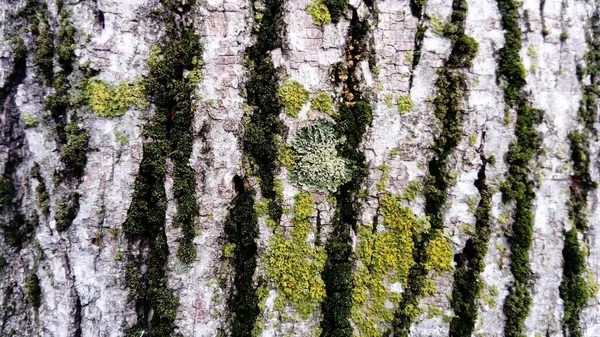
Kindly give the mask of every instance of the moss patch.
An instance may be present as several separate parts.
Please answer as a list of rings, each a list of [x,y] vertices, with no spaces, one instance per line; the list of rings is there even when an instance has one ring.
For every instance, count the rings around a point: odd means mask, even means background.
[[[334,109],[331,96],[325,91],[319,91],[311,101],[311,109],[327,114],[331,116],[336,116],[336,112]]]
[[[327,7],[324,0],[314,0],[308,4],[306,10],[311,15],[314,24],[318,25],[322,25],[330,23],[332,21],[331,16]]]
[[[447,200],[447,190],[454,182],[454,177],[448,166],[448,160],[455,149],[462,136],[462,123],[467,110],[464,103],[467,87],[465,68],[469,68],[478,51],[478,45],[473,39],[465,34],[465,20],[468,7],[465,0],[453,0],[453,10],[449,24],[454,28],[443,33],[453,42],[451,52],[443,67],[439,70],[436,85],[438,92],[433,102],[435,115],[441,124],[441,133],[434,141],[433,151],[435,156],[428,162],[429,174],[426,180],[424,189],[425,205],[425,213],[429,217],[432,231],[427,233],[416,243],[417,249],[415,256],[416,262],[411,270],[408,286],[398,308],[394,324],[394,334],[403,337],[408,336],[411,325],[416,316],[419,299],[430,292],[431,285],[427,283],[426,277],[429,271],[427,267],[437,266],[441,268],[446,263],[438,263],[447,259],[447,248],[440,239],[439,234],[444,228],[443,215],[444,206]],[[444,258],[436,262],[440,256]]]
[[[142,109],[147,107],[147,103],[144,98],[144,89],[142,83],[137,83],[133,84],[127,83],[122,83],[115,86],[109,84],[97,78],[90,78],[87,83],[85,93],[89,107],[94,112],[100,117],[109,118],[122,116],[132,106]]]
[[[269,241],[269,250],[266,256],[267,270],[268,277],[273,280],[280,295],[294,307],[302,317],[306,318],[318,308],[325,294],[325,287],[320,275],[323,269],[325,261],[325,251],[322,247],[314,246],[307,241],[307,237],[311,230],[311,220],[314,210],[314,204],[310,192],[305,191],[296,196],[294,206],[294,215],[292,222],[294,226],[288,236],[277,230],[274,235]]]
[[[289,79],[284,82],[284,84],[279,88],[278,93],[284,104],[287,115],[291,117],[297,117],[302,107],[308,100],[310,92],[300,83],[293,80]]]
[[[385,305],[388,300],[398,303],[402,295],[391,291],[389,285],[396,282],[406,285],[409,270],[413,263],[413,237],[419,234],[423,226],[421,222],[415,215],[410,208],[402,205],[401,198],[386,194],[380,200],[382,223],[383,230],[376,230],[374,225],[362,225],[359,229],[359,244],[355,253],[360,263],[355,275],[355,286],[352,292],[353,303],[351,316],[353,321],[357,326],[361,336],[381,336],[384,332],[385,323],[389,323],[393,320],[395,308],[389,308]]]
[[[334,195],[336,202],[336,212],[332,223],[333,230],[326,244],[327,260],[322,275],[326,290],[326,297],[322,304],[321,336],[350,336],[354,333],[348,319],[351,315],[352,303],[352,290],[353,284],[350,239],[350,228],[356,228],[358,224],[358,218],[357,199],[368,170],[364,153],[358,149],[366,130],[372,120],[372,110],[370,105],[358,90],[358,86],[355,70],[356,64],[367,57],[366,43],[370,27],[367,21],[360,21],[357,14],[354,10],[348,33],[348,44],[346,48],[346,59],[353,62],[339,63],[332,68],[331,74],[334,81],[342,84],[343,90],[342,95],[343,99],[339,115],[336,119],[335,129],[338,138],[344,138],[346,142],[338,144],[338,153],[349,162],[351,168],[351,180],[341,185]],[[332,8],[328,6],[333,17]]]

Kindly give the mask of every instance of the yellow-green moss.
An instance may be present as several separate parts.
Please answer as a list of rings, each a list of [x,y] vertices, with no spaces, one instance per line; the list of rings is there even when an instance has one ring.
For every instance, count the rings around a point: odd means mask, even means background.
[[[322,25],[327,24],[331,22],[331,17],[328,9],[323,0],[314,0],[310,3],[309,3],[306,9],[311,16],[315,25]]]
[[[293,149],[290,147],[283,144],[280,147],[279,160],[283,166],[284,165],[288,170],[292,169],[295,166],[296,162],[294,155]]]
[[[268,208],[271,201],[271,200],[264,198],[262,198],[254,203],[254,210],[259,217],[263,216],[268,214]]]
[[[300,83],[296,81],[288,79],[278,90],[278,94],[282,100],[284,104],[286,112],[289,116],[293,117],[297,117],[302,107],[307,101],[309,97],[309,91]]]
[[[311,101],[311,109],[325,113],[332,116],[336,116],[336,112],[333,107],[332,100],[331,96],[325,91],[319,91]]]
[[[355,275],[355,286],[353,293],[352,319],[360,332],[360,336],[382,336],[382,324],[390,323],[394,316],[395,308],[386,308],[386,302],[399,303],[400,294],[391,291],[389,285],[396,282],[406,285],[409,270],[413,263],[413,236],[418,234],[424,224],[416,216],[411,209],[402,205],[399,197],[386,194],[380,200],[383,230],[374,231],[373,225],[364,225],[359,228],[359,242],[356,252],[357,257],[360,262]]]
[[[29,113],[24,113],[23,115],[23,119],[26,128],[31,128],[36,127],[39,123],[38,119],[37,119]]]
[[[116,130],[115,129],[114,134],[115,138],[120,145],[125,145],[129,142],[129,138],[128,135],[120,131]]]
[[[122,116],[131,105],[140,108],[145,108],[148,104],[145,99],[143,87],[141,83],[129,84],[131,83],[122,83],[115,86],[111,85],[104,81],[97,78],[92,78],[88,80],[85,93],[90,109],[95,112],[98,116],[108,118]]]
[[[444,21],[440,16],[433,14],[431,16],[430,14],[430,19],[431,27],[434,32],[439,35],[443,35],[445,31],[446,27],[446,23]]]
[[[305,191],[296,196],[294,206],[294,216],[292,221],[294,226],[291,230],[290,235],[284,235],[278,230],[269,242],[269,250],[266,257],[266,267],[267,275],[275,282],[275,286],[281,297],[295,308],[302,317],[307,317],[318,308],[325,295],[325,289],[321,274],[325,263],[326,255],[324,248],[314,246],[307,242],[307,237],[311,229],[310,219],[314,211],[314,202],[310,193]]]
[[[436,274],[452,270],[453,253],[448,240],[439,229],[434,235],[433,239],[429,243],[427,247],[427,260],[425,264],[426,269]]]
[[[194,56],[192,60],[193,69],[187,74],[188,80],[189,78],[190,83],[195,84],[199,84],[202,80],[202,69],[203,65],[202,61],[199,57],[195,56]]]
[[[401,114],[405,114],[411,112],[413,108],[413,104],[412,100],[409,95],[400,95],[397,100],[398,107],[399,111]]]
[[[415,181],[410,181],[406,187],[402,195],[402,198],[409,201],[413,201],[418,195],[421,190],[422,186],[421,182],[414,180]]]
[[[223,247],[223,256],[227,259],[233,258],[236,245],[235,243],[226,243]]]
[[[377,182],[376,185],[377,191],[381,192],[385,190],[387,186],[388,181],[390,178],[390,165],[385,163],[378,167],[378,169],[382,172],[380,178]]]

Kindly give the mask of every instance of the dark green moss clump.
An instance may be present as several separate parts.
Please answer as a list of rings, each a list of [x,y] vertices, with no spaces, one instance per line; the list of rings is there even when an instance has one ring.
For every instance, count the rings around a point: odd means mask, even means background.
[[[40,307],[41,301],[41,293],[40,282],[38,277],[36,273],[32,271],[28,276],[25,282],[25,296],[27,301],[32,307],[36,309]]]
[[[278,80],[276,72],[268,53],[272,50],[281,47],[281,41],[280,32],[282,24],[283,0],[266,0],[265,9],[257,33],[257,42],[246,50],[246,56],[248,60],[249,76],[246,86],[247,104],[253,107],[254,111],[248,118],[243,139],[244,151],[257,167],[257,172],[260,179],[261,195],[271,201],[269,208],[269,216],[278,223],[282,214],[282,208],[274,187],[275,183],[274,175],[279,165],[278,158],[278,144],[275,139],[277,135],[282,136],[286,131],[283,123],[278,117],[283,108],[283,106],[277,93],[277,86]]]
[[[235,291],[231,293],[228,299],[228,305],[230,312],[229,323],[232,337],[248,337],[252,335],[252,331],[259,313],[258,298],[253,280],[254,273],[256,266],[257,245],[255,240],[258,236],[257,214],[254,210],[254,192],[245,186],[242,177],[235,176],[234,181],[237,194],[233,201],[233,206],[225,224],[225,232],[229,244],[234,244],[233,261],[236,272],[234,278]]]
[[[80,126],[76,118],[65,127],[66,135],[66,142],[61,149],[61,159],[66,164],[67,170],[74,173],[74,176],[79,177],[83,174],[87,160],[87,153],[89,136],[87,130]]]
[[[268,214],[278,224],[282,214],[281,202],[275,188],[275,174],[279,165],[277,136],[282,136],[285,131],[284,123],[278,117],[283,108],[278,93],[276,70],[269,56],[271,50],[281,47],[281,38],[283,7],[283,0],[265,0],[260,23],[255,25],[256,43],[245,50],[249,75],[245,86],[247,104],[253,108],[252,114],[246,117],[245,132],[243,138],[243,151],[254,166],[260,180],[261,195],[269,201]],[[234,180],[237,192],[225,228],[228,243],[235,245],[233,260],[235,269],[234,286],[228,298],[229,315],[229,324],[232,337],[250,337],[255,326],[259,312],[256,286],[252,279],[256,265],[257,248],[255,240],[258,235],[257,215],[254,209],[254,192],[244,185],[244,178],[236,176]],[[259,9],[254,6],[254,11],[259,13]]]
[[[475,232],[472,238],[468,240],[461,253],[455,255],[456,268],[454,274],[451,306],[455,314],[450,323],[449,337],[467,337],[472,335],[477,316],[477,299],[482,290],[482,284],[480,280],[480,274],[485,267],[484,260],[487,250],[490,233],[489,224],[491,209],[491,194],[486,182],[486,167],[488,160],[480,147],[480,156],[482,163],[475,185],[480,195],[480,200],[475,211]],[[485,138],[485,132],[482,138],[482,144]]]
[[[53,82],[54,72],[53,60],[54,58],[54,34],[49,24],[47,17],[48,15],[46,3],[42,3],[36,6],[39,12],[35,16],[31,16],[33,22],[30,22],[30,28],[34,37],[34,57],[39,69],[39,74],[46,85],[51,86]]]
[[[527,101],[522,89],[526,83],[524,66],[521,61],[519,53],[522,45],[521,30],[519,24],[518,2],[513,0],[498,0],[505,36],[505,45],[500,51],[497,72],[498,78],[504,85],[504,99],[508,109],[514,109],[518,115],[515,130],[516,140],[511,144],[506,159],[509,169],[507,178],[502,188],[504,201],[515,201],[514,221],[512,225],[509,239],[511,255],[510,270],[514,277],[514,282],[510,287],[503,309],[507,319],[505,327],[505,337],[517,337],[522,336],[525,320],[528,315],[532,299],[528,286],[530,278],[529,252],[532,241],[534,216],[532,202],[535,197],[535,185],[531,178],[531,169],[529,164],[539,148],[539,140],[535,128],[540,112],[531,107]]]
[[[324,0],[323,2],[327,7],[331,17],[333,23],[337,23],[343,14],[346,9],[347,3],[348,5],[348,0]]]
[[[587,209],[589,192],[597,187],[590,175],[590,150],[589,139],[593,139],[597,132],[594,125],[598,117],[597,101],[600,94],[597,84],[598,77],[600,70],[597,63],[600,59],[600,43],[597,38],[600,34],[600,15],[596,10],[591,19],[591,30],[586,37],[588,49],[585,55],[586,66],[581,69],[581,76],[589,76],[591,82],[582,85],[582,97],[579,110],[579,116],[585,127],[582,131],[575,131],[569,135],[573,173],[571,177],[569,208],[569,217],[573,228],[565,233],[565,241],[563,251],[563,279],[559,288],[559,292],[564,304],[563,329],[567,337],[583,337],[580,319],[580,315],[592,295],[587,280],[586,255],[578,237],[579,233],[585,237],[588,228]]]
[[[55,217],[56,229],[59,231],[64,231],[68,229],[77,215],[79,208],[79,194],[75,193],[69,194],[68,201],[61,203],[56,206]]]
[[[452,52],[439,72],[436,86],[438,92],[434,102],[436,118],[441,122],[442,130],[439,136],[435,140],[433,150],[435,155],[428,163],[429,175],[425,183],[424,195],[425,199],[425,212],[430,221],[432,230],[423,234],[420,240],[415,243],[415,263],[409,272],[408,287],[399,305],[394,324],[394,336],[408,336],[414,317],[414,311],[410,308],[416,308],[420,299],[423,295],[427,271],[424,265],[428,258],[426,249],[436,230],[443,230],[443,208],[447,200],[447,190],[454,183],[448,165],[448,159],[455,149],[462,136],[462,123],[467,110],[464,103],[467,87],[465,69],[470,67],[478,51],[478,44],[473,38],[465,34],[465,21],[468,8],[465,0],[454,0],[450,24],[452,29],[446,29],[445,36],[452,40]]]
[[[336,119],[335,130],[339,138],[345,138],[345,142],[338,145],[338,153],[349,161],[352,172],[350,181],[341,185],[334,194],[337,206],[333,223],[333,230],[326,244],[327,260],[321,277],[325,283],[326,297],[321,305],[323,317],[321,322],[322,336],[352,336],[353,330],[349,320],[352,304],[352,290],[353,286],[350,238],[350,229],[357,230],[358,212],[358,193],[368,173],[368,168],[364,153],[359,148],[363,136],[372,120],[372,110],[369,103],[359,90],[359,85],[355,73],[355,67],[358,62],[368,57],[367,46],[367,40],[370,27],[367,21],[360,21],[356,12],[353,12],[353,16],[350,24],[346,49],[346,59],[352,63],[339,64],[332,68],[332,77],[338,82],[342,79],[343,91],[343,100],[339,115]]]
[[[176,254],[182,262],[192,262],[196,256],[196,249],[192,243],[195,233],[195,221],[199,211],[195,196],[195,174],[189,163],[193,140],[192,125],[195,108],[192,103],[194,84],[183,74],[198,67],[197,59],[201,56],[201,45],[192,25],[187,21],[195,3],[164,0],[160,18],[165,26],[165,35],[158,45],[152,52],[148,61],[149,73],[144,84],[148,101],[153,104],[156,110],[152,119],[144,127],[144,154],[134,188],[133,199],[123,229],[131,244],[137,243],[137,251],[129,252],[126,279],[131,298],[135,302],[138,320],[127,332],[127,336],[139,336],[142,332],[156,336],[171,336],[176,327],[175,320],[179,299],[167,285],[167,268],[169,253],[165,232],[166,198],[164,183],[166,172],[166,160],[170,156],[174,164],[174,194],[178,202],[178,212],[173,223],[182,229],[183,236]],[[177,20],[178,16],[186,17],[183,24]]]
[[[38,203],[41,210],[44,215],[48,216],[50,212],[50,196],[46,187],[45,182],[41,174],[41,170],[39,165],[36,161],[31,171],[32,177],[37,180],[38,184],[36,188],[36,198]]]
[[[560,285],[559,290],[560,295],[564,302],[564,308],[563,325],[565,329],[566,336],[573,337],[582,337],[583,333],[580,323],[580,315],[583,308],[584,308],[591,296],[586,277],[587,268],[586,267],[586,258],[578,238],[578,230],[574,228],[565,233],[565,242],[563,250],[563,279]]]

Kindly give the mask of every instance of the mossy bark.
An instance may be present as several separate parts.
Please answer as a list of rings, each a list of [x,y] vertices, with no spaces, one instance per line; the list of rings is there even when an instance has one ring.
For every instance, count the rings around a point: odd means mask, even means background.
[[[437,94],[433,102],[435,115],[442,125],[442,132],[435,138],[433,149],[434,155],[428,164],[429,174],[425,182],[424,196],[425,200],[425,212],[430,222],[431,230],[424,233],[415,243],[414,264],[409,273],[408,285],[399,305],[394,323],[393,332],[394,336],[408,336],[419,302],[425,291],[427,273],[426,262],[430,259],[427,248],[433,238],[435,231],[444,229],[443,210],[447,200],[447,190],[452,184],[452,179],[448,164],[449,158],[456,148],[462,136],[462,125],[466,111],[465,102],[467,87],[465,70],[470,67],[478,51],[477,41],[465,34],[465,21],[468,8],[465,0],[454,0],[452,6],[453,10],[449,25],[453,29],[447,29],[444,35],[452,40],[452,47],[450,55],[438,72],[438,78],[436,82]]]

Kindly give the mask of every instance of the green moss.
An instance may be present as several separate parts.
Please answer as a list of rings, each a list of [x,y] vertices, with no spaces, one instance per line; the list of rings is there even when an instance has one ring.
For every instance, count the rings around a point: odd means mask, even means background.
[[[506,159],[509,168],[506,182],[502,185],[503,199],[508,200],[514,200],[516,203],[510,243],[511,256],[510,269],[514,277],[514,282],[509,288],[509,292],[504,304],[504,312],[507,318],[505,329],[505,337],[518,337],[522,336],[531,301],[531,295],[528,289],[530,279],[529,250],[531,246],[533,231],[533,207],[532,202],[535,197],[535,184],[530,178],[530,162],[539,148],[539,141],[535,128],[538,112],[529,105],[525,98],[523,88],[526,82],[525,77],[525,71],[519,54],[522,47],[522,34],[519,23],[519,2],[512,0],[497,0],[501,15],[505,38],[505,45],[500,51],[498,61],[497,73],[504,85],[504,99],[507,107],[516,111],[517,117],[515,128],[516,140],[511,144]]]
[[[384,331],[384,327],[393,321],[395,308],[390,308],[386,305],[387,301],[398,302],[400,295],[390,290],[389,284],[399,282],[405,285],[407,281],[410,268],[413,264],[413,237],[418,234],[422,226],[421,222],[409,208],[402,205],[401,198],[386,194],[380,200],[382,223],[383,230],[375,230],[373,225],[362,225],[359,229],[359,242],[356,253],[359,263],[354,279],[354,288],[352,292],[352,321],[356,324],[361,336],[380,336]]]
[[[306,10],[311,16],[315,25],[322,25],[330,23],[332,20],[328,8],[325,4],[325,0],[314,0],[308,4]]]
[[[29,113],[24,113],[22,117],[26,128],[32,128],[36,127],[39,123],[39,121],[33,116]]]
[[[562,30],[560,36],[560,40],[561,42],[565,42],[569,37],[568,31],[564,30]]]
[[[129,137],[127,134],[117,130],[113,131],[115,138],[119,144],[123,146],[126,145],[129,141]]]
[[[288,116],[293,117],[297,117],[302,107],[308,100],[310,92],[300,83],[291,79],[287,79],[282,86],[278,89],[278,94],[282,100],[285,107],[285,110]]]
[[[452,270],[452,262],[454,254],[453,253],[448,240],[439,229],[437,230],[427,246],[427,260],[425,263],[425,268],[438,274],[443,272]]]
[[[452,45],[451,52],[443,67],[438,72],[439,76],[436,82],[437,94],[433,101],[435,115],[441,124],[441,132],[434,142],[433,148],[434,156],[428,163],[429,173],[424,185],[425,209],[426,216],[430,218],[431,231],[425,234],[416,244],[419,248],[415,256],[416,262],[411,271],[408,287],[399,305],[394,324],[394,334],[401,337],[407,337],[414,317],[414,308],[418,307],[419,299],[432,290],[426,279],[431,267],[443,268],[448,257],[448,247],[442,242],[438,233],[444,228],[443,209],[447,199],[447,189],[454,184],[455,179],[448,166],[448,159],[454,151],[462,136],[462,122],[467,110],[464,104],[467,86],[465,68],[469,68],[478,51],[478,45],[474,39],[466,35],[464,26],[468,7],[464,0],[453,0],[453,13],[448,24],[453,29],[444,29],[444,36],[450,38]],[[437,261],[433,266],[431,261]]]
[[[327,7],[329,11],[331,18],[332,22],[337,23],[344,12],[348,3],[348,0],[323,0],[323,2]]]
[[[79,126],[78,120],[74,120],[68,124],[65,129],[67,137],[66,145],[65,143],[61,150],[61,160],[67,165],[68,169],[73,171],[79,177],[84,171],[87,160],[87,152],[89,136],[87,130]]]
[[[398,107],[399,111],[401,114],[405,114],[411,112],[413,108],[413,104],[412,100],[409,95],[400,95],[397,100]]]
[[[118,117],[122,116],[132,106],[142,109],[147,107],[147,103],[144,98],[144,89],[141,83],[132,84],[128,83],[123,83],[113,86],[98,78],[92,78],[88,80],[85,91],[85,95],[89,106],[91,110],[101,117],[107,118]]]
[[[0,176],[0,205],[5,206],[7,206],[11,204],[14,197],[14,185],[12,181],[13,180],[8,177],[4,176]]]
[[[439,35],[443,35],[446,29],[446,24],[443,19],[439,16],[434,14],[430,16],[430,21],[431,27],[434,32]]]
[[[481,165],[475,185],[478,190],[480,198],[474,213],[476,219],[472,237],[467,242],[456,260],[456,269],[454,273],[451,306],[455,314],[450,323],[450,337],[457,337],[468,336],[472,334],[476,323],[478,310],[477,301],[482,291],[482,283],[480,277],[485,266],[484,261],[487,251],[490,233],[491,201],[491,193],[486,181],[486,170],[487,160],[482,152],[480,155]],[[490,291],[493,297],[498,295],[498,287],[492,287]]]
[[[36,272],[31,271],[26,279],[24,288],[25,292],[25,297],[27,301],[34,309],[38,309],[41,303],[41,292],[40,281],[38,277]]]
[[[336,147],[340,144],[332,124],[324,119],[319,119],[313,124],[299,130],[293,143],[294,156],[296,163],[291,176],[294,181],[304,186],[322,189],[336,190],[339,185],[349,180],[350,176],[347,161],[339,155]]]
[[[358,227],[358,216],[357,197],[368,172],[365,155],[358,149],[367,127],[372,121],[372,111],[369,103],[358,90],[357,79],[355,72],[356,64],[366,58],[366,45],[367,37],[370,27],[367,21],[360,21],[357,14],[354,10],[348,33],[348,43],[346,49],[346,55],[355,62],[335,65],[332,71],[333,79],[343,86],[342,104],[339,115],[336,119],[335,129],[339,139],[344,138],[346,142],[338,144],[338,153],[349,162],[351,169],[351,179],[345,183],[334,193],[336,209],[335,216],[332,222],[333,230],[326,244],[327,260],[321,277],[325,281],[326,295],[321,308],[323,316],[321,323],[322,336],[349,336],[353,335],[353,329],[348,319],[351,314],[352,304],[352,269],[350,239],[349,229]],[[329,6],[333,18],[334,14]]]
[[[307,237],[311,230],[311,220],[314,210],[314,203],[310,192],[304,191],[295,197],[294,210],[294,215],[292,222],[294,226],[288,237],[279,231],[269,240],[269,249],[266,256],[266,268],[268,277],[274,281],[276,288],[281,296],[294,307],[303,318],[308,318],[310,314],[317,309],[325,295],[324,284],[320,276],[325,262],[325,252],[323,248],[313,246],[307,241]]]
[[[40,165],[36,162],[33,167],[31,172],[33,177],[37,180],[38,183],[35,190],[36,194],[36,198],[39,206],[43,214],[47,216],[50,214],[50,196],[47,190],[45,182],[41,174]]]
[[[177,212],[172,224],[181,229],[182,234],[177,251],[177,256],[184,264],[196,259],[196,249],[192,242],[197,229],[195,222],[199,212],[195,197],[195,174],[189,163],[193,140],[192,123],[194,112],[193,100],[195,87],[194,78],[189,72],[198,70],[202,47],[196,34],[190,13],[195,4],[188,2],[184,4],[175,0],[166,0],[162,3],[164,10],[159,15],[166,32],[148,58],[148,75],[142,85],[123,84],[113,88],[120,102],[126,101],[133,102],[131,92],[136,101],[144,93],[148,102],[154,105],[156,111],[152,119],[143,127],[144,153],[134,188],[133,198],[123,230],[130,242],[136,242],[139,251],[127,253],[128,266],[126,278],[131,298],[136,302],[137,321],[127,332],[127,336],[138,336],[142,331],[157,336],[171,336],[175,328],[175,320],[179,299],[168,286],[167,269],[169,254],[165,230],[166,197],[164,187],[167,156],[174,163],[173,192],[177,205]],[[124,105],[109,106],[109,111],[121,113]],[[101,84],[93,81],[87,82]]]
[[[68,229],[76,217],[77,213],[79,209],[79,196],[76,192],[69,195],[69,196],[67,201],[57,204],[55,214],[55,219],[56,229],[59,231],[64,231]]]
[[[52,85],[54,73],[53,59],[54,57],[54,35],[49,25],[47,18],[48,13],[45,4],[39,7],[39,11],[36,16],[35,21],[31,23],[32,32],[34,36],[34,58],[39,68],[39,72],[40,76],[46,85]]]
[[[251,336],[257,321],[259,313],[259,294],[254,284],[253,277],[256,266],[256,262],[258,229],[257,215],[254,209],[254,192],[246,187],[241,177],[235,175],[234,180],[237,194],[233,201],[233,206],[225,223],[225,233],[227,237],[227,245],[234,246],[232,261],[235,271],[233,288],[227,301],[229,309],[229,323],[231,331],[231,336]]]
[[[334,109],[331,96],[325,91],[319,91],[311,101],[311,109],[327,114],[331,116],[336,116],[337,112]]]

